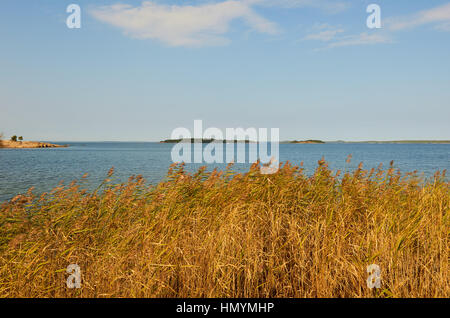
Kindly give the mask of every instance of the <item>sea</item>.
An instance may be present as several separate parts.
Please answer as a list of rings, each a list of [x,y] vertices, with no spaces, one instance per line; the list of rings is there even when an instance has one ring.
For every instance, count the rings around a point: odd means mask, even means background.
[[[114,167],[113,183],[126,182],[131,175],[142,175],[148,184],[156,184],[165,179],[170,165],[173,163],[171,153],[175,144],[148,142],[56,142],[60,144],[68,144],[68,148],[24,149],[0,149],[0,202],[6,201],[21,193],[25,193],[29,188],[34,187],[33,193],[38,194],[49,191],[61,183],[68,185],[72,180],[80,180],[83,175],[87,173],[87,178],[83,180],[82,187],[91,190],[98,187],[107,176],[109,169]],[[298,166],[302,161],[306,174],[312,174],[318,165],[318,161],[324,158],[331,170],[352,171],[362,162],[364,169],[376,168],[381,164],[387,169],[391,161],[395,162],[393,167],[403,173],[415,171],[425,179],[431,178],[435,172],[450,169],[450,144],[413,144],[409,143],[399,144],[355,143],[326,143],[324,144],[279,144],[279,157],[281,162],[287,161]],[[200,167],[206,165],[208,170],[225,168],[228,164],[187,163],[185,169],[190,172],[194,172]],[[236,163],[231,169],[236,172],[248,171],[250,163]],[[247,155],[252,151],[249,144],[244,144]],[[349,155],[353,156],[349,164],[347,160]]]

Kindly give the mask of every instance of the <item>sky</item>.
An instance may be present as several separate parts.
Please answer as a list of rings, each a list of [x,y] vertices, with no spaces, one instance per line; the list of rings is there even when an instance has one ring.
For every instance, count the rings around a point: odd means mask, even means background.
[[[183,127],[193,130],[194,120],[203,120],[203,127],[232,128],[280,128],[280,140],[296,139],[347,140],[450,140],[450,1],[423,0],[274,0],[122,1],[48,0],[33,1],[17,0],[2,0],[0,4],[0,130],[5,136],[18,135],[27,140],[60,141],[157,141],[169,138],[174,128]],[[66,24],[68,4],[79,4],[81,11],[81,29],[69,29]],[[381,9],[381,29],[367,28],[367,5],[378,4]]]

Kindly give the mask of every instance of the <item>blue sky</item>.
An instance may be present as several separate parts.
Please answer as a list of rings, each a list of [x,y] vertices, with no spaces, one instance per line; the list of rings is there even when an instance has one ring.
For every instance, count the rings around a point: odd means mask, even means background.
[[[295,0],[147,1],[110,1],[2,0],[0,6],[0,129],[7,137],[13,134],[22,135],[28,140],[81,141],[107,140],[128,141],[156,141],[170,137],[172,130],[178,127],[193,129],[194,119],[202,119],[204,127],[280,128],[281,139],[363,140],[450,139],[450,1],[410,1]],[[383,29],[368,29],[366,7],[374,2],[381,7]],[[68,29],[66,25],[66,8],[71,2],[81,6],[81,29]]]

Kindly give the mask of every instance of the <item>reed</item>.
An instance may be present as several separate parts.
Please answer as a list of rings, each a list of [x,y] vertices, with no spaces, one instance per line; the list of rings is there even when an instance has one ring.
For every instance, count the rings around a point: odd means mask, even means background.
[[[275,175],[261,175],[256,164],[246,174],[234,174],[230,167],[224,172],[200,170],[194,174],[185,173],[183,165],[173,165],[164,181],[154,186],[146,184],[140,175],[123,184],[112,184],[113,170],[97,191],[84,191],[80,182],[59,186],[49,193],[36,196],[29,192],[1,205],[0,210],[0,297],[449,297],[449,233],[450,185],[444,174],[437,172],[431,180],[423,181],[413,173],[403,174],[395,172],[393,168],[367,171],[361,168],[348,173],[333,172],[322,159],[312,176],[305,175],[301,166],[284,164]],[[79,264],[82,274],[82,284],[80,289],[69,289],[66,285],[68,264]],[[375,263],[381,268],[381,289],[367,288],[367,267]]]

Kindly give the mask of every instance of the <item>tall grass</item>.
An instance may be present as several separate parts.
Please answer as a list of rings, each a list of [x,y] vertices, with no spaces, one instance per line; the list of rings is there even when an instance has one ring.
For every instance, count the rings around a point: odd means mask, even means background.
[[[200,170],[194,174],[185,173],[183,165],[172,166],[165,181],[155,186],[146,185],[142,177],[131,177],[127,184],[113,185],[107,179],[98,191],[87,192],[77,183],[56,188],[50,193],[35,198],[30,192],[0,206],[0,297],[449,297],[449,235],[450,183],[438,172],[431,181],[423,182],[412,174],[401,175],[392,168],[366,171],[359,167],[356,171],[340,175],[331,171],[321,160],[313,176],[306,176],[301,168],[286,164],[275,175],[261,175],[256,164],[245,174],[235,174],[229,169],[223,172]],[[81,289],[68,289],[66,268],[70,264],[78,264],[83,272]],[[381,289],[367,288],[367,267],[375,263],[381,268]]]

